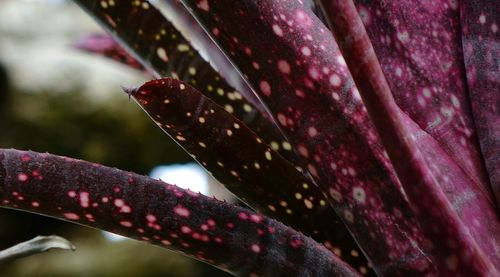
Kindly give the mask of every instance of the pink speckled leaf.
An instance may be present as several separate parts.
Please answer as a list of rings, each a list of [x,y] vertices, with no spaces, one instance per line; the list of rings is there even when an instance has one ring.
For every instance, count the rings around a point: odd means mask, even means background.
[[[277,219],[322,243],[359,271],[367,274],[368,268],[365,258],[345,226],[330,206],[322,191],[293,166],[268,146],[240,121],[190,86],[175,79],[167,78],[148,82],[139,88],[129,92],[158,125],[231,191],[252,207],[262,213]]]
[[[461,39],[459,1],[453,0],[428,1],[356,0],[358,10],[368,33],[392,93],[400,109],[437,141],[439,145],[459,167],[470,181],[471,189],[485,195],[493,200],[490,183],[487,176],[479,147],[468,94],[464,68]]]
[[[0,200],[1,206],[42,214],[109,231],[162,246],[214,265],[237,275],[248,276],[252,274],[260,276],[359,276],[356,272],[321,245],[284,225],[254,212],[238,207],[139,175],[91,163],[53,155],[22,151],[0,149]]]
[[[198,88],[198,90],[241,120],[267,142],[275,145],[280,154],[292,161],[296,162],[297,158],[293,151],[286,150],[282,146],[286,139],[269,119],[265,117],[259,108],[253,105],[239,92],[234,90],[190,45],[189,43],[161,13],[146,0],[130,1],[115,1],[113,6],[105,2],[94,0],[75,0],[80,6],[92,15],[123,44],[134,55],[140,60],[158,76],[169,76],[180,79]]]
[[[207,30],[219,30],[211,35],[260,95],[278,121],[297,151],[302,155],[304,167],[313,175],[321,188],[328,193],[330,203],[335,206],[337,212],[342,218],[378,273],[382,275],[436,273],[436,268],[424,254],[430,252],[424,242],[425,236],[408,204],[389,160],[384,154],[384,149],[370,120],[343,59],[330,32],[312,13],[298,1],[244,0],[235,2],[226,0],[185,0],[184,2]],[[250,48],[253,55],[247,55],[243,49]]]
[[[74,47],[78,49],[86,51],[91,53],[95,53],[112,59],[116,61],[138,70],[142,71],[146,71],[146,70],[139,61],[132,56],[128,54],[126,50],[119,45],[111,36],[103,34],[99,34],[91,34],[80,38],[74,43]]]
[[[489,204],[488,195],[481,195],[481,191],[473,190],[472,182],[448,156],[430,137],[405,115],[401,111],[395,102],[367,34],[354,4],[351,0],[323,0],[324,4],[335,34],[353,77],[366,104],[368,111],[378,130],[411,204],[428,239],[434,246],[428,256],[436,265],[441,275],[454,275],[459,272],[469,276],[498,275],[489,258],[499,260],[494,247],[491,243],[491,239],[495,240],[500,231],[494,205]],[[470,195],[474,195],[469,204],[461,204],[453,206],[450,202],[454,203]],[[449,260],[457,260],[457,264],[449,264]],[[436,221],[441,223],[440,228],[436,229]],[[489,253],[490,257],[485,256],[484,252]],[[343,17],[335,16],[342,13]],[[446,193],[450,188],[453,192]],[[409,161],[401,164],[402,160]],[[443,244],[443,240],[450,243]]]
[[[498,206],[500,203],[500,82],[500,28],[500,1],[484,1],[466,0],[460,2],[461,14],[462,40],[469,93],[474,119],[484,160],[489,173],[489,177]]]

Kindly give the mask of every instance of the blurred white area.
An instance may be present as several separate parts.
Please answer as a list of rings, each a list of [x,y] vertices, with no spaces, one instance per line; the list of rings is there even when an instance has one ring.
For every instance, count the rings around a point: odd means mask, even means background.
[[[102,234],[105,239],[111,242],[119,242],[129,240],[132,240],[128,238],[120,235],[119,235],[105,231],[101,231]]]
[[[208,175],[204,169],[197,164],[193,163],[186,164],[168,165],[162,166],[158,166],[153,169],[149,175],[153,178],[161,180],[165,182],[185,189],[189,189],[194,192],[199,192],[205,195],[209,195],[208,180]]]
[[[161,180],[164,182],[186,189],[188,189],[194,192],[199,192],[204,195],[209,196],[213,196],[220,200],[225,200],[229,202],[234,202],[235,200],[234,196],[223,187],[213,176],[209,175],[205,169],[196,163],[190,163],[186,164],[163,165],[153,168],[149,175],[152,178]]]
[[[107,100],[111,97],[122,97],[120,86],[131,87],[139,86],[146,80],[142,73],[101,57],[71,48],[72,43],[79,37],[86,34],[104,31],[84,11],[71,1],[63,0],[2,0],[0,11],[0,61],[7,66],[12,82],[16,89],[34,93],[40,91],[59,93],[81,90],[98,102]]]

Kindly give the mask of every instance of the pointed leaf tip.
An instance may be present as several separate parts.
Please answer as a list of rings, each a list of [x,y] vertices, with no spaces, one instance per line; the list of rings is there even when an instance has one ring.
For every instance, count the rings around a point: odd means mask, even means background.
[[[0,263],[8,262],[13,260],[38,254],[54,249],[59,249],[75,251],[76,247],[70,242],[64,238],[56,235],[52,235],[50,236],[38,236],[32,239],[15,245],[7,249],[0,251]]]

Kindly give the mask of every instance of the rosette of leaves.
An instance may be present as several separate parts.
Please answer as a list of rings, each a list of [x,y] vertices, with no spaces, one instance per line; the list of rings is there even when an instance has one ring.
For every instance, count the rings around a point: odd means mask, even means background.
[[[149,1],[74,0],[107,30],[111,36],[92,36],[77,43],[79,48],[99,53],[149,73],[156,78],[139,87],[124,89],[162,129],[248,206],[248,210],[137,175],[73,159],[13,150],[0,150],[0,199],[3,206],[27,210],[104,229],[167,247],[241,276],[355,276],[359,274],[387,276],[495,276],[500,263],[498,206],[500,181],[498,177],[500,98],[498,86],[499,4],[493,1],[356,1],[206,0],[158,1],[175,16],[169,20]],[[209,53],[207,62],[197,50]],[[184,26],[182,34],[175,28]]]

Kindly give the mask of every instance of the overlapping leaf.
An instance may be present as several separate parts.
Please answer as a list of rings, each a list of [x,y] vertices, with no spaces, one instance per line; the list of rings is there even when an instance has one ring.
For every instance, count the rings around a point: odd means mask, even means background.
[[[440,151],[439,145],[431,143],[425,132],[417,133],[418,126],[403,114],[395,102],[362,22],[352,1],[324,0],[326,10],[344,56],[355,81],[394,165],[406,193],[424,231],[435,247],[430,248],[429,258],[435,261],[441,275],[454,275],[460,272],[466,275],[477,276],[498,274],[488,258],[483,254],[484,249],[494,260],[496,256],[494,247],[483,241],[475,241],[474,236],[481,240],[483,237],[494,238],[499,232],[494,206],[488,205],[488,196],[481,197],[480,192],[469,189],[468,179],[453,162],[444,151]],[[450,201],[455,202],[468,194],[476,194],[471,204],[464,207],[452,207]],[[447,189],[445,176],[451,180],[453,189],[460,192],[444,194],[443,189]],[[473,222],[482,222],[479,228],[472,227]],[[440,228],[435,228],[435,222],[441,222]],[[414,136],[418,134],[422,136],[417,141]],[[449,264],[449,260],[457,260],[455,264]],[[488,228],[483,228],[484,224],[489,224]],[[407,163],[399,163],[405,159]],[[342,17],[334,16],[341,13]],[[448,240],[447,244],[441,243]]]
[[[424,254],[430,252],[423,243],[424,236],[403,194],[393,170],[373,127],[342,57],[329,31],[310,11],[298,2],[262,0],[258,1],[205,1],[184,0],[186,4],[207,30],[217,30],[212,36],[259,93],[303,158],[305,166],[329,195],[329,199],[373,264],[376,271],[382,274],[433,273],[436,269]],[[250,48],[255,55],[245,55],[245,48]]]
[[[350,234],[329,204],[323,193],[294,167],[268,146],[240,121],[190,86],[175,79],[166,78],[148,82],[139,88],[129,91],[132,95],[158,125],[176,141],[230,190],[251,206],[263,213],[286,223],[319,241],[361,272],[368,273],[368,268],[366,260]]]
[[[491,189],[480,152],[466,84],[461,42],[459,1],[374,1],[356,0],[359,13],[363,21],[394,97],[399,107],[425,131],[431,135],[472,181],[470,189],[485,195],[491,199]]]
[[[266,192],[265,184],[269,184],[260,180],[279,180],[279,178],[270,178],[274,172],[267,175],[260,173],[250,183],[255,185],[254,187],[248,185],[245,187],[240,185],[238,190],[232,190],[239,193],[242,188],[248,188],[245,195],[253,206],[259,202],[264,203],[259,206],[264,210],[273,209],[276,217],[296,227],[303,225],[300,230],[314,237],[328,246],[336,253],[342,256],[364,273],[368,271],[365,259],[350,236],[331,210],[326,201],[322,200],[323,195],[314,187],[290,165],[280,157],[274,159],[277,165],[285,164],[289,174],[291,169],[293,174],[277,175],[284,178],[274,185],[275,188],[282,184],[279,192],[272,191]],[[197,141],[191,145],[198,149],[186,147],[188,151],[199,157],[203,155],[205,162],[214,161],[206,167],[224,183],[229,182],[234,182],[234,179],[220,178],[227,176],[231,177],[230,172],[222,168],[216,163],[217,159],[224,161],[232,158],[228,151],[219,151],[214,155],[202,148]],[[275,141],[270,141],[271,147],[276,150],[281,149],[291,151],[291,145],[285,142],[280,145]],[[115,30],[129,33],[131,29],[138,28],[136,24],[128,22],[126,27],[114,26]],[[162,19],[156,11],[155,13],[142,15],[150,21],[152,16],[158,21]],[[199,132],[186,138],[202,138],[206,139],[207,133]],[[269,137],[268,129],[258,127],[256,131]],[[252,145],[257,144],[252,133],[250,137],[252,141],[248,149],[253,150]],[[184,110],[176,107],[172,112],[184,115]],[[146,41],[143,43],[149,42],[143,30],[143,37],[139,38]],[[324,218],[333,218],[328,224],[324,224]],[[139,55],[145,55],[146,51],[136,50]],[[241,99],[240,94],[234,93],[236,99]],[[193,110],[193,106],[187,107],[188,111]],[[126,9],[117,14],[122,16]],[[255,194],[256,184],[259,191]],[[125,4],[114,8],[120,7],[124,9]],[[174,32],[179,35],[173,28],[170,32]],[[176,135],[172,135],[173,138],[178,140]],[[155,57],[147,57],[152,61]],[[302,197],[301,191],[306,191]],[[101,11],[94,8],[94,12]],[[139,17],[136,22],[141,22]],[[291,183],[296,189],[291,188]],[[225,122],[217,122],[222,125]],[[254,162],[250,166],[255,167]],[[244,181],[250,181],[247,177]],[[185,100],[190,101],[196,98]],[[153,8],[148,6],[148,10]],[[321,215],[326,216],[321,219]],[[162,100],[159,104],[163,104]]]
[[[357,276],[356,272],[319,244],[297,232],[275,221],[254,212],[188,191],[142,176],[86,162],[63,157],[24,151],[1,149],[0,154],[0,206],[34,212],[106,230],[165,247],[217,266],[237,275],[276,276]]]
[[[205,32],[192,16],[178,0],[161,1],[154,2],[155,6],[159,9],[172,24],[191,44],[213,67],[223,78],[232,87],[242,94],[244,98],[263,113],[266,112],[260,104],[260,101],[255,94],[229,61],[218,47]]]
[[[74,0],[93,16],[134,54],[146,67],[151,69],[158,76],[169,76],[180,79],[196,87],[198,90],[241,120],[267,142],[272,144],[275,149],[283,156],[292,161],[297,159],[295,154],[288,148],[282,145],[287,141],[272,122],[262,114],[260,109],[249,102],[240,92],[236,91],[193,49],[189,43],[159,11],[146,0],[130,1],[113,1],[112,5],[105,1],[89,0]]]
[[[500,11],[500,1],[483,1],[467,0],[460,2],[462,45],[466,71],[468,91],[475,123],[483,157],[489,174],[489,179],[496,197],[497,208],[500,203],[500,163],[499,159],[500,147],[500,68],[499,64],[500,50],[500,36],[498,15]]]
[[[146,71],[146,70],[139,61],[132,56],[127,53],[125,49],[120,46],[111,36],[103,34],[92,34],[81,38],[73,44],[74,46],[79,49],[93,53],[96,53],[112,59],[116,61],[138,70],[142,71]]]

